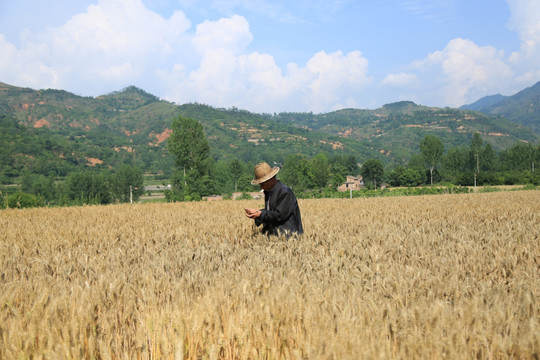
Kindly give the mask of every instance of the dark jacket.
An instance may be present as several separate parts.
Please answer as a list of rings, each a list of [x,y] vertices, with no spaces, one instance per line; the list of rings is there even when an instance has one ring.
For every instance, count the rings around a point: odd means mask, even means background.
[[[261,209],[261,215],[254,221],[257,226],[263,225],[263,233],[270,235],[278,235],[282,233],[288,236],[295,233],[299,234],[303,234],[303,229],[300,212],[297,200],[294,194],[290,188],[279,181],[270,190],[264,192],[265,196],[265,209]]]

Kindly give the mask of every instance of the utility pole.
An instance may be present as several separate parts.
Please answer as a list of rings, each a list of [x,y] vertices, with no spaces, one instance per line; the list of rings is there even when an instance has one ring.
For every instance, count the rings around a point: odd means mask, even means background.
[[[478,152],[475,153],[476,161],[476,172],[474,174],[474,191],[476,194],[477,190],[477,175],[479,172],[479,159]]]

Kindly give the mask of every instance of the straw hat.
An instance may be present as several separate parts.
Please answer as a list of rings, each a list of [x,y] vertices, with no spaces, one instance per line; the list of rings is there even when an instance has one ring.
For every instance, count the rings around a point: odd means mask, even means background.
[[[251,185],[256,185],[264,182],[270,179],[275,176],[278,172],[280,167],[276,167],[272,168],[265,162],[261,162],[255,166],[254,171],[255,179],[251,181]]]

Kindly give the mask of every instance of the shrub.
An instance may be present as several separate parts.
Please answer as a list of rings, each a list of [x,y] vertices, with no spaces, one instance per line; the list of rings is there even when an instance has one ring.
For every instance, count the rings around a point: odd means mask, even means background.
[[[39,206],[39,202],[36,196],[34,195],[22,192],[17,192],[8,196],[7,201],[7,206],[10,208],[24,208],[35,207]]]

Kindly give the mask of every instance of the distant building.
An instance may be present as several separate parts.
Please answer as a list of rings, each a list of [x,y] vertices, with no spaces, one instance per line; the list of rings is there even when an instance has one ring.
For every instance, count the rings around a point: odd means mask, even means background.
[[[355,191],[360,190],[360,189],[365,187],[362,176],[354,176],[348,175],[345,182],[337,188],[337,191],[343,192],[348,191]]]

